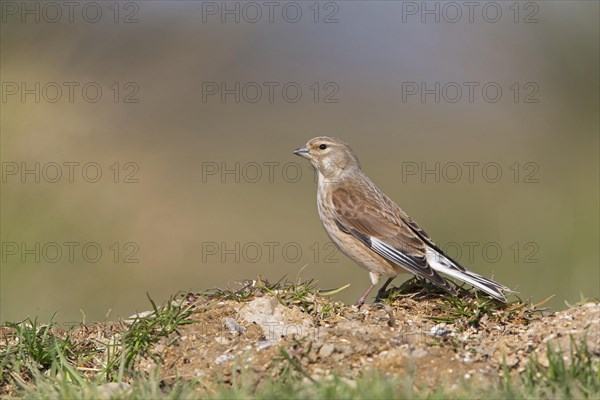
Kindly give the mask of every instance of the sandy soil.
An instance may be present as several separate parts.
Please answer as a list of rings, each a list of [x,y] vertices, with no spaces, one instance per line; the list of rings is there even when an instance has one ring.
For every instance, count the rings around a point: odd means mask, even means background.
[[[545,313],[530,305],[515,303],[506,307],[479,307],[481,299],[467,299],[459,304],[450,305],[439,297],[417,292],[399,295],[383,304],[367,304],[360,309],[331,301],[327,297],[316,294],[257,289],[255,280],[251,288],[228,294],[185,294],[177,303],[193,310],[189,317],[194,322],[182,326],[152,346],[151,352],[155,357],[142,357],[134,364],[137,371],[153,371],[160,362],[159,376],[167,384],[179,379],[199,381],[209,393],[218,385],[239,383],[256,387],[276,379],[299,378],[309,380],[329,379],[334,373],[351,384],[359,375],[376,371],[393,376],[412,374],[416,385],[436,387],[442,382],[447,387],[460,386],[466,382],[487,386],[498,382],[505,364],[513,375],[522,372],[534,352],[542,364],[549,362],[546,356],[547,344],[568,353],[571,340],[587,342],[588,348],[596,357],[600,357],[600,303],[590,302],[561,312]],[[94,346],[101,351],[106,349],[105,343],[117,343],[132,322],[96,323],[79,327],[71,332],[72,338],[82,346]],[[3,327],[0,339],[0,349],[14,339],[10,328]],[[85,365],[92,369],[98,365]]]

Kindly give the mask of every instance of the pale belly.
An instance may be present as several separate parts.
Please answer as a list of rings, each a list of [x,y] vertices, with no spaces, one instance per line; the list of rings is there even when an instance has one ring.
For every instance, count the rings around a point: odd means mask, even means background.
[[[383,276],[396,276],[401,272],[406,272],[403,268],[392,264],[382,257],[375,253],[353,236],[340,230],[336,223],[332,210],[334,209],[332,204],[318,196],[317,206],[319,215],[325,231],[332,241],[342,252],[354,261],[360,266],[370,272]]]

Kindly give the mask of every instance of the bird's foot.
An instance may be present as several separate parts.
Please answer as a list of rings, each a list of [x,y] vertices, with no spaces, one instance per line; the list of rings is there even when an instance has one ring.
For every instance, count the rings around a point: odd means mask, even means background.
[[[359,309],[364,305],[365,301],[366,300],[362,298],[358,300],[358,301],[353,305]]]

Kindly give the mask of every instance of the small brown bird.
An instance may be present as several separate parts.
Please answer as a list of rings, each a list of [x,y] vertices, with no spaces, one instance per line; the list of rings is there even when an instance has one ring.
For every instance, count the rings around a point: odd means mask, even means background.
[[[468,270],[446,255],[442,251],[416,223],[389,198],[378,189],[362,170],[359,162],[349,145],[338,139],[324,136],[311,139],[304,147],[296,149],[293,153],[309,160],[318,173],[317,203],[319,216],[328,235],[340,250],[369,272],[371,284],[355,305],[360,307],[383,275],[389,277],[378,293],[377,298],[382,296],[390,282],[404,269],[418,276],[425,278],[452,295],[457,295],[456,290],[439,274],[441,273],[465,282],[487,293],[495,299],[506,303],[505,291],[511,291],[506,287]]]

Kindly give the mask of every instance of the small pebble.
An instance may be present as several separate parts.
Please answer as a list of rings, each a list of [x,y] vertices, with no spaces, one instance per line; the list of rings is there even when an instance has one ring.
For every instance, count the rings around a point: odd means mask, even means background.
[[[318,355],[322,358],[326,358],[332,355],[335,350],[335,349],[334,345],[330,343],[325,343],[320,349]]]
[[[225,317],[224,322],[228,330],[232,333],[238,333],[240,334],[245,332],[244,328],[240,325],[234,319],[230,317]]]
[[[222,354],[215,359],[215,364],[219,365],[232,360],[234,359],[234,356],[230,354]]]

